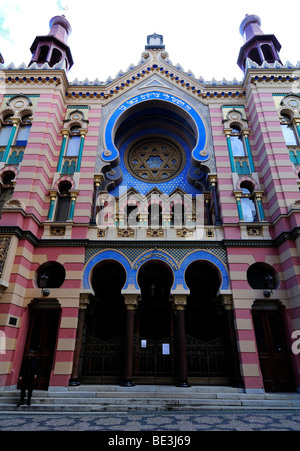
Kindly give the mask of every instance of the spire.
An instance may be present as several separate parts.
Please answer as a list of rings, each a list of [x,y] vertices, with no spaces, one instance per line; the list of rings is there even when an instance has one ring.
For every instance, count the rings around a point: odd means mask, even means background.
[[[73,66],[73,60],[69,46],[67,44],[68,38],[71,33],[71,27],[64,15],[61,16],[56,16],[51,19],[49,24],[50,28],[49,34],[44,36],[37,36],[31,47],[32,57],[29,65],[36,63],[39,67],[48,62],[50,67],[53,67],[54,65],[63,61],[65,62],[67,71]]]
[[[260,66],[265,62],[273,64],[277,61],[281,64],[279,54],[281,46],[277,39],[274,35],[268,35],[264,34],[261,28],[261,18],[255,15],[246,15],[240,26],[240,32],[243,37],[245,42],[240,51],[237,63],[245,74],[246,60],[248,58]]]

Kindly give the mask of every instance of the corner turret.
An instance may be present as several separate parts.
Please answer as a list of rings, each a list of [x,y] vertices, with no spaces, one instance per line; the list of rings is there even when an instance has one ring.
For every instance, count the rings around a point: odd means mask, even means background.
[[[65,16],[54,16],[50,21],[50,31],[48,35],[44,36],[37,36],[34,41],[31,47],[32,57],[29,66],[35,63],[40,67],[47,62],[51,68],[58,63],[64,61],[68,72],[73,65],[73,60],[70,49],[67,43],[68,38],[71,33],[71,27]]]
[[[280,60],[279,54],[281,46],[277,39],[274,35],[265,35],[261,29],[261,19],[255,15],[247,15],[240,26],[240,32],[244,39],[245,43],[241,48],[237,63],[245,74],[246,68],[246,62],[247,58],[253,61],[260,66],[265,62],[273,65],[276,61],[282,64]]]

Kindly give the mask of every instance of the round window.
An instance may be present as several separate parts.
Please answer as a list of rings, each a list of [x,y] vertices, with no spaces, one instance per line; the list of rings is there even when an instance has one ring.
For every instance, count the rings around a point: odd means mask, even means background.
[[[182,147],[172,141],[163,138],[153,137],[146,140],[144,139],[129,147],[125,153],[125,163],[128,170],[133,176],[140,180],[150,183],[162,183],[176,177],[183,169],[186,161],[185,152]]]

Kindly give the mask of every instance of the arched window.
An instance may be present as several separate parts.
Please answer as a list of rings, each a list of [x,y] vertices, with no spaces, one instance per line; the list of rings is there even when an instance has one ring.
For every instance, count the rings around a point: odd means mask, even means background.
[[[259,65],[263,64],[262,63],[261,57],[257,48],[253,48],[249,53],[248,55],[249,59],[258,64]]]
[[[170,222],[171,226],[180,227],[184,226],[185,221],[184,220],[184,205],[185,204],[181,203],[176,202],[178,203],[173,203],[171,206],[171,213]]]
[[[80,137],[79,127],[75,126],[71,128],[70,133],[66,155],[68,157],[77,157],[79,153],[81,136]]]
[[[245,222],[254,222],[258,221],[258,217],[255,200],[253,192],[253,185],[249,182],[246,181],[241,183],[242,194],[241,201],[241,205],[243,214],[243,218]]]
[[[231,128],[231,139],[232,153],[234,157],[241,156],[245,156],[245,149],[242,135],[241,130],[238,126],[234,125]]]
[[[268,63],[272,63],[275,62],[273,53],[272,48],[269,44],[263,44],[261,47],[261,49],[263,53],[265,59]]]
[[[52,54],[51,58],[50,63],[49,63],[51,67],[60,62],[62,58],[62,54],[58,49],[54,48]]]
[[[161,206],[157,203],[153,203],[155,204],[151,204],[148,208],[148,223],[149,227],[161,227],[162,225],[162,210]]]
[[[48,45],[44,45],[40,47],[40,51],[37,63],[43,63],[48,60],[47,59],[47,58],[49,50],[49,46]]]
[[[22,118],[22,122],[19,128],[17,137],[15,145],[18,146],[26,146],[29,136],[31,129],[31,115],[27,115]]]
[[[292,121],[291,117],[287,114],[283,113],[281,115],[281,126],[284,137],[287,146],[288,145],[292,146],[296,146],[299,144],[298,143],[294,127]]]
[[[9,114],[4,117],[3,122],[4,122],[0,130],[0,146],[7,146],[9,139],[11,135],[13,124],[12,125],[12,120],[13,114]]]
[[[4,206],[6,202],[7,202],[11,199],[13,195],[14,189],[13,179],[15,178],[15,175],[13,171],[7,171],[2,174],[2,182],[0,194],[0,213]]]
[[[127,205],[125,210],[125,214],[126,222],[127,227],[137,227],[139,224],[140,219],[140,215],[138,213],[138,206],[136,205]]]
[[[64,222],[68,220],[69,216],[70,209],[71,203],[71,196],[70,191],[71,187],[71,183],[67,181],[66,181],[59,183],[59,195],[57,203],[57,205],[55,217],[55,221],[60,222]]]

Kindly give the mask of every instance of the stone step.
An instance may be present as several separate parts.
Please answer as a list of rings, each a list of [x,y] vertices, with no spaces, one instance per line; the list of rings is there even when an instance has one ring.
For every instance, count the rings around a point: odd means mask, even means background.
[[[300,409],[300,393],[244,393],[242,389],[227,387],[193,387],[185,388],[165,386],[143,386],[131,387],[107,386],[94,386],[92,390],[88,385],[78,387],[69,387],[65,390],[49,391],[35,391],[32,400],[32,404],[29,409],[26,404],[17,409],[16,405],[20,396],[20,390],[4,391],[0,392],[0,412],[39,413],[60,413],[67,412],[74,413],[152,411],[199,411],[209,409],[292,409]]]

